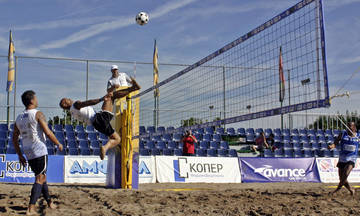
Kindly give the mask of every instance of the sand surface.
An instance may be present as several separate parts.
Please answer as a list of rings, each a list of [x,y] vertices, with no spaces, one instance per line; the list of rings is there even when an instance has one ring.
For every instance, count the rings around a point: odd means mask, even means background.
[[[274,183],[230,184],[198,184],[141,184],[139,190],[106,189],[103,185],[49,184],[50,193],[59,208],[54,210],[47,208],[44,199],[40,198],[37,203],[37,208],[39,215],[60,215],[64,216],[87,215],[183,215],[336,215],[360,215],[360,188],[353,198],[344,188],[335,197],[328,194],[334,188],[329,188],[332,184],[308,183]],[[32,184],[20,184],[0,183],[0,215],[25,215]]]

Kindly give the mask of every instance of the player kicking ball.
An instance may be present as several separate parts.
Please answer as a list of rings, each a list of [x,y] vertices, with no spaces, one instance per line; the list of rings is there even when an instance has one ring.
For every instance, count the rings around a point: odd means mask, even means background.
[[[113,104],[115,99],[121,98],[127,96],[128,94],[141,88],[135,80],[136,79],[131,78],[132,86],[126,89],[123,89],[112,92],[110,92],[103,97],[102,98],[84,101],[74,101],[68,98],[62,98],[59,104],[62,109],[69,110],[72,116],[79,121],[87,124],[88,125],[93,125],[95,129],[109,137],[108,141],[105,145],[100,147],[100,156],[101,160],[103,160],[108,150],[120,144],[121,139],[119,135],[112,127],[110,123],[114,115],[113,112]],[[92,106],[102,102],[103,100],[102,108],[100,112],[95,112]]]

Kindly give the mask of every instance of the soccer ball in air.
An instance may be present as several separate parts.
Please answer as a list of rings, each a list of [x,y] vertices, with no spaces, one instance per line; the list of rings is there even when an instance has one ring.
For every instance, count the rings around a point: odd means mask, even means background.
[[[141,12],[139,13],[138,13],[135,19],[138,24],[140,25],[144,25],[148,23],[149,19],[149,17],[147,13],[145,12]]]

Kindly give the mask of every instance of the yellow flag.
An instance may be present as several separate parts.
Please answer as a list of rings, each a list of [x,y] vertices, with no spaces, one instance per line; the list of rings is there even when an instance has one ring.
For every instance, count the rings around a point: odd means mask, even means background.
[[[156,39],[155,41],[154,47],[153,62],[153,84],[154,86],[158,84],[158,78],[159,76],[158,71],[159,73],[158,64],[158,52],[156,43]],[[159,95],[159,90],[157,87],[154,92],[154,96],[158,97]]]
[[[12,38],[12,32],[10,31],[9,43],[8,60],[8,77],[7,86],[6,90],[9,92],[12,91],[14,81],[15,71],[14,57],[15,49],[14,44]]]

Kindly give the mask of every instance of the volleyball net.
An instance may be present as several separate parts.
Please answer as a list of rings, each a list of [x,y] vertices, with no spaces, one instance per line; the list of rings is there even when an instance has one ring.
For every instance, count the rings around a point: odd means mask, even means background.
[[[147,126],[171,126],[184,128],[194,128],[227,124],[311,109],[329,106],[329,94],[327,76],[323,14],[321,0],[303,0],[235,40],[188,67],[162,81],[156,85],[143,91],[135,97],[140,97],[140,125]],[[154,89],[159,89],[158,107],[154,105]]]

